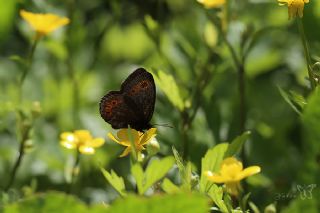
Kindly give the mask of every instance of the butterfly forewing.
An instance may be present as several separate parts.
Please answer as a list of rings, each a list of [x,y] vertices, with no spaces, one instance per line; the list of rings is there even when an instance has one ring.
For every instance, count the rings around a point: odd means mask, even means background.
[[[112,127],[116,129],[121,128],[125,128],[129,125],[133,128],[140,131],[152,127],[149,123],[152,117],[154,109],[156,92],[154,81],[152,75],[143,68],[140,68],[136,70],[122,83],[120,91],[112,91],[103,97],[100,103],[100,113],[104,120],[112,125]]]
[[[138,68],[125,80],[121,86],[121,90],[123,91],[124,95],[129,102],[132,102],[136,105],[131,108],[136,108],[136,112],[139,116],[143,116],[144,122],[148,122],[151,120],[154,110],[155,103],[156,91],[154,80],[152,75],[143,68]]]

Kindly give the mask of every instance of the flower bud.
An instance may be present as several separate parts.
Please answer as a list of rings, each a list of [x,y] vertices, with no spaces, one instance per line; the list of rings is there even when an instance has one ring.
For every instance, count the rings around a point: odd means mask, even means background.
[[[25,141],[24,146],[24,151],[28,153],[32,151],[34,147],[33,141],[30,139],[29,139]]]
[[[155,139],[157,138],[153,138],[148,144],[146,148],[147,148],[147,151],[150,156],[152,156],[158,153],[160,149],[160,146],[157,140]]]
[[[32,103],[32,107],[31,110],[32,116],[33,118],[37,118],[41,113],[42,111],[41,107],[40,102],[36,101]]]

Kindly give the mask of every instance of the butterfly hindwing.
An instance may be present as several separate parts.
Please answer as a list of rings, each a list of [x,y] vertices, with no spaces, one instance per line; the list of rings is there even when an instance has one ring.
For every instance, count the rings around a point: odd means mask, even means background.
[[[111,91],[101,99],[100,106],[100,113],[103,119],[107,122],[111,124],[113,128],[117,129],[122,128],[127,128],[128,124],[138,122],[139,118],[136,115],[125,102],[124,99],[123,95],[118,91]]]

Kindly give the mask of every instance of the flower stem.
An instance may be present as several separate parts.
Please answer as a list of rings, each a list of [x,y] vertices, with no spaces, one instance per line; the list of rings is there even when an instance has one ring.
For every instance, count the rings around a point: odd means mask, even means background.
[[[316,83],[313,75],[312,64],[309,49],[308,43],[305,34],[302,20],[299,18],[297,18],[297,22],[300,35],[304,50],[304,53],[307,65],[308,73],[309,80],[311,85],[311,89],[314,90],[316,86]]]
[[[77,0],[68,0],[67,3],[68,12],[68,16],[70,19],[70,24],[67,30],[67,38],[69,38],[66,43],[67,48],[68,52],[68,57],[66,61],[67,67],[72,84],[73,101],[72,106],[72,113],[73,125],[74,127],[79,126],[81,125],[80,114],[79,116],[80,107],[79,109],[80,103],[79,84],[73,62],[73,56],[75,51],[73,47],[75,47],[70,39],[71,38],[72,38],[74,31],[74,15],[76,10],[76,6]]]
[[[190,128],[191,124],[190,117],[187,111],[185,110],[181,112],[182,123],[181,130],[182,134],[183,150],[182,154],[183,160],[187,161],[189,157],[189,144],[188,131]]]
[[[20,138],[19,153],[18,158],[17,158],[11,171],[9,181],[6,186],[4,190],[7,192],[11,187],[15,180],[18,169],[20,166],[25,153],[25,143],[29,137],[29,133],[31,129],[31,126],[24,126],[24,121],[25,119],[20,111],[17,114],[17,133],[18,135],[20,131],[21,140]],[[34,53],[39,40],[41,37],[37,34],[32,44],[28,54],[26,58],[26,63],[23,69],[23,72],[19,80],[18,85],[18,105],[21,105],[23,97],[23,84],[29,71],[32,64]],[[16,137],[19,138],[19,135]]]
[[[245,71],[244,66],[242,63],[238,68],[238,80],[239,98],[240,118],[240,134],[242,134],[245,130],[246,112],[245,93]],[[244,157],[244,153],[242,153],[242,157]],[[243,161],[245,160],[243,159],[242,159]],[[244,150],[243,148],[242,151]]]
[[[244,66],[245,62],[245,58],[243,57],[238,57],[234,48],[228,40],[226,35],[222,28],[222,26],[217,18],[218,17],[211,16],[212,18],[213,23],[217,26],[218,30],[221,35],[223,40],[227,47],[230,53],[238,73],[238,82],[239,102],[240,119],[239,126],[239,134],[241,134],[245,131],[246,115],[246,109],[245,84],[245,68]],[[244,165],[246,165],[245,147],[244,146],[240,154]]]
[[[132,135],[131,127],[129,125],[127,131],[129,142],[130,140],[131,150],[132,152],[131,157],[131,161],[133,164],[137,162],[138,162],[138,154],[136,148],[134,139]]]
[[[23,71],[21,78],[20,78],[18,86],[19,89],[18,100],[20,104],[22,100],[22,88],[27,75],[29,73],[30,67],[31,67],[34,54],[36,47],[40,38],[41,37],[36,36],[36,37],[33,42],[26,59],[26,63],[24,68]]]
[[[71,171],[71,178],[69,186],[67,193],[70,193],[72,190],[73,185],[75,184],[75,180],[78,175],[79,171],[78,173],[78,169],[80,162],[80,155],[81,155],[78,149],[77,150],[75,154],[75,161]]]
[[[14,165],[12,170],[11,171],[9,181],[4,189],[6,193],[11,187],[15,180],[18,169],[21,164],[23,157],[25,153],[25,142],[27,141],[31,127],[26,127],[26,128],[21,138],[19,150],[19,154],[17,159]]]
[[[227,47],[230,53],[238,72],[238,88],[239,92],[240,118],[240,123],[239,128],[241,134],[245,129],[246,114],[245,97],[245,75],[244,62],[244,58],[242,58],[242,60],[239,59],[234,48],[228,40],[225,33],[222,28],[221,24],[219,22],[216,17],[212,17],[213,23],[217,26],[218,30],[221,35],[223,40]]]

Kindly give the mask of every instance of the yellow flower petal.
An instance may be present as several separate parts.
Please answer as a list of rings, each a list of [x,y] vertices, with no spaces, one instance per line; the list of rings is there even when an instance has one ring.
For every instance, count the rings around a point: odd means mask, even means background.
[[[69,132],[64,132],[62,133],[61,133],[60,137],[61,139],[60,144],[64,147],[68,149],[74,149],[77,145],[78,147],[78,140],[73,133]]]
[[[62,140],[75,141],[77,140],[73,133],[69,132],[64,132],[60,134],[60,137]]]
[[[128,155],[131,151],[131,147],[127,147],[119,157],[124,157]]]
[[[87,130],[77,130],[75,131],[74,132],[75,136],[83,143],[87,141],[89,141],[93,139],[90,132]]]
[[[65,147],[69,149],[79,148],[80,153],[85,154],[94,154],[95,152],[94,148],[101,147],[104,143],[104,139],[102,138],[93,138],[88,130],[77,130],[73,132],[75,133],[67,132],[63,132],[60,136],[61,139],[60,144]]]
[[[239,173],[236,178],[237,180],[241,180],[249,176],[251,176],[260,172],[261,170],[262,169],[258,166],[250,166]]]
[[[131,136],[129,137],[129,130],[127,129],[122,129],[118,131],[117,136],[118,137],[120,141],[128,141],[130,144],[130,140],[129,139],[132,135],[132,137],[134,141],[138,141],[140,137],[140,136],[139,132],[134,129],[130,129],[131,131]]]
[[[156,128],[151,128],[146,132],[144,133],[142,138],[139,143],[140,145],[144,145],[150,142],[152,138],[154,138],[156,135]]]
[[[120,143],[115,137],[112,133],[108,133],[107,136],[112,140],[117,143]]]
[[[208,180],[209,180],[215,183],[223,183],[231,181],[229,180],[231,179],[225,176],[221,176],[213,173],[209,171],[208,171],[204,174],[207,176]]]
[[[221,6],[225,4],[225,0],[196,0],[200,3],[204,5],[204,7],[209,9],[210,8],[220,7]]]
[[[28,22],[33,29],[38,33],[42,35],[46,35],[50,33],[60,27],[65,25],[69,23],[70,21],[69,19],[64,17],[60,17],[56,15],[48,13],[49,14],[38,14],[25,11],[26,10],[21,10],[20,13],[21,17]]]
[[[59,142],[61,143],[60,144],[64,147],[68,149],[75,149],[77,146],[76,142],[75,144],[74,141],[63,140]]]
[[[278,3],[281,5],[288,5],[288,18],[290,19],[296,17],[296,16],[303,17],[304,4],[307,3],[309,3],[309,0],[278,0]]]
[[[89,154],[87,155],[94,154],[95,153],[95,149],[89,146],[80,146],[79,148],[79,152],[83,154]]]
[[[220,170],[220,174],[225,177],[229,177],[231,180],[236,177],[236,175],[242,171],[243,167],[242,163],[236,159],[232,157],[231,157],[224,159],[222,162],[221,168]]]
[[[128,134],[130,133],[134,141],[135,149],[138,153],[145,149],[144,145],[148,143],[155,137],[156,133],[156,128],[152,128],[147,131],[148,132],[143,133],[138,131],[134,129],[120,129],[117,133],[117,139],[113,134],[109,133],[108,132],[108,137],[112,140],[119,144],[127,147],[121,155],[120,157],[126,156],[127,155],[131,152],[132,148],[132,142],[128,139],[130,138]],[[131,133],[129,132],[127,131],[131,131]]]
[[[131,146],[130,141],[120,141],[114,137],[115,136],[111,133],[108,133],[107,135],[110,139],[119,144],[125,146],[130,146],[130,144]]]
[[[261,168],[258,166],[252,166],[245,169],[243,169],[243,167],[242,163],[235,158],[234,157],[230,157],[223,160],[221,166],[219,173],[215,174],[209,171],[206,171],[205,174],[209,180],[215,183],[223,183],[228,184],[237,183],[241,180],[247,177],[255,174],[261,171]]]
[[[102,138],[95,138],[91,140],[86,143],[86,145],[94,148],[97,148],[101,146],[105,143],[105,140]]]

